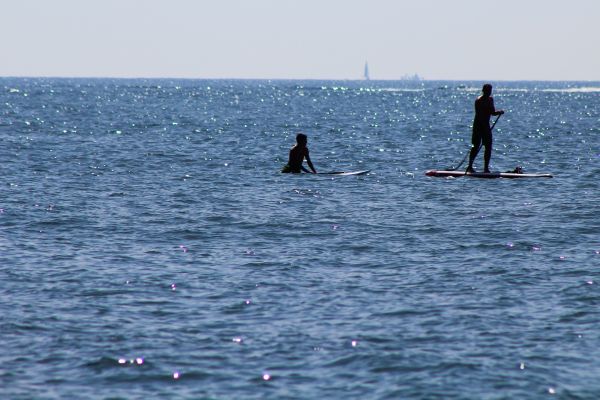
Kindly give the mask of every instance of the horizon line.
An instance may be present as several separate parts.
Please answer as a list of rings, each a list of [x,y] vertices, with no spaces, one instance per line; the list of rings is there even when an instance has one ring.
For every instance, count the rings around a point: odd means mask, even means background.
[[[251,77],[222,77],[218,78],[210,77],[192,77],[156,76],[80,76],[54,75],[33,75],[29,76],[25,75],[0,75],[0,79],[104,79],[127,80],[192,80],[205,81],[209,80],[232,81],[341,81],[364,82],[410,82],[414,83],[425,82],[600,82],[600,79],[596,80],[592,79],[482,79],[478,78],[472,79],[444,78],[440,78],[432,79],[420,77],[420,79],[394,78],[372,78],[368,79],[360,78],[266,78]]]

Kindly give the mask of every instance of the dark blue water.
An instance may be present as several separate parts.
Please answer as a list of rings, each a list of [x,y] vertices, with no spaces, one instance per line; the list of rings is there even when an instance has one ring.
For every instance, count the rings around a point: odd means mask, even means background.
[[[473,104],[482,82],[209,81],[0,79],[0,86],[0,397],[8,399],[108,398],[347,399],[451,398],[456,399],[538,399],[543,397],[594,399],[600,397],[600,280],[600,83],[498,82],[495,87],[496,106],[507,111],[495,127],[492,169],[553,173],[554,179],[493,180],[428,178],[424,170],[456,166],[469,148]],[[319,171],[371,169],[369,176],[336,178],[278,173],[299,130],[308,134],[312,159]]]

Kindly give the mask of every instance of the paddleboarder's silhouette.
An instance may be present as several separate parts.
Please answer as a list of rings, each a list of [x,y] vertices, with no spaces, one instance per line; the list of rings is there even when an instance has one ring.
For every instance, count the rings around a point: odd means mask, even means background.
[[[299,173],[303,171],[309,173],[311,173],[302,165],[305,158],[308,165],[312,171],[315,175],[317,172],[313,165],[309,155],[309,151],[307,147],[307,135],[300,133],[296,135],[296,145],[291,148],[289,154],[289,159],[288,164],[283,167],[282,172],[287,173]]]
[[[483,94],[475,100],[475,116],[473,124],[472,143],[469,159],[469,164],[465,172],[474,172],[473,163],[482,145],[485,147],[484,156],[484,172],[489,174],[489,165],[491,157],[492,147],[492,131],[490,127],[490,119],[492,115],[500,115],[504,114],[504,110],[495,110],[494,102],[491,96],[492,92],[492,84],[484,84],[482,90]]]

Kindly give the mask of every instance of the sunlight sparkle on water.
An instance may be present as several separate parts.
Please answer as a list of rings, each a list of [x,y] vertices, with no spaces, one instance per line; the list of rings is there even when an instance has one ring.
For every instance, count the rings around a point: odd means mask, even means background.
[[[132,365],[134,364],[138,365],[142,365],[144,363],[144,359],[141,357],[137,357],[137,358],[128,360],[124,358],[119,358],[118,360],[118,364],[123,365],[127,364],[128,363]]]

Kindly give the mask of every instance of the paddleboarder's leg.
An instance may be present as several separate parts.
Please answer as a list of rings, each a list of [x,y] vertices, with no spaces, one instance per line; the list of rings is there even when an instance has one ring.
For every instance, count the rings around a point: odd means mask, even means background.
[[[469,160],[469,164],[467,168],[466,172],[474,172],[473,168],[473,164],[481,146],[482,137],[478,130],[474,124],[473,128],[472,139],[472,146],[470,151]]]
[[[484,156],[484,172],[486,173],[490,173],[489,166],[491,158],[492,148],[492,137],[491,130],[483,139],[483,146],[485,147]]]

